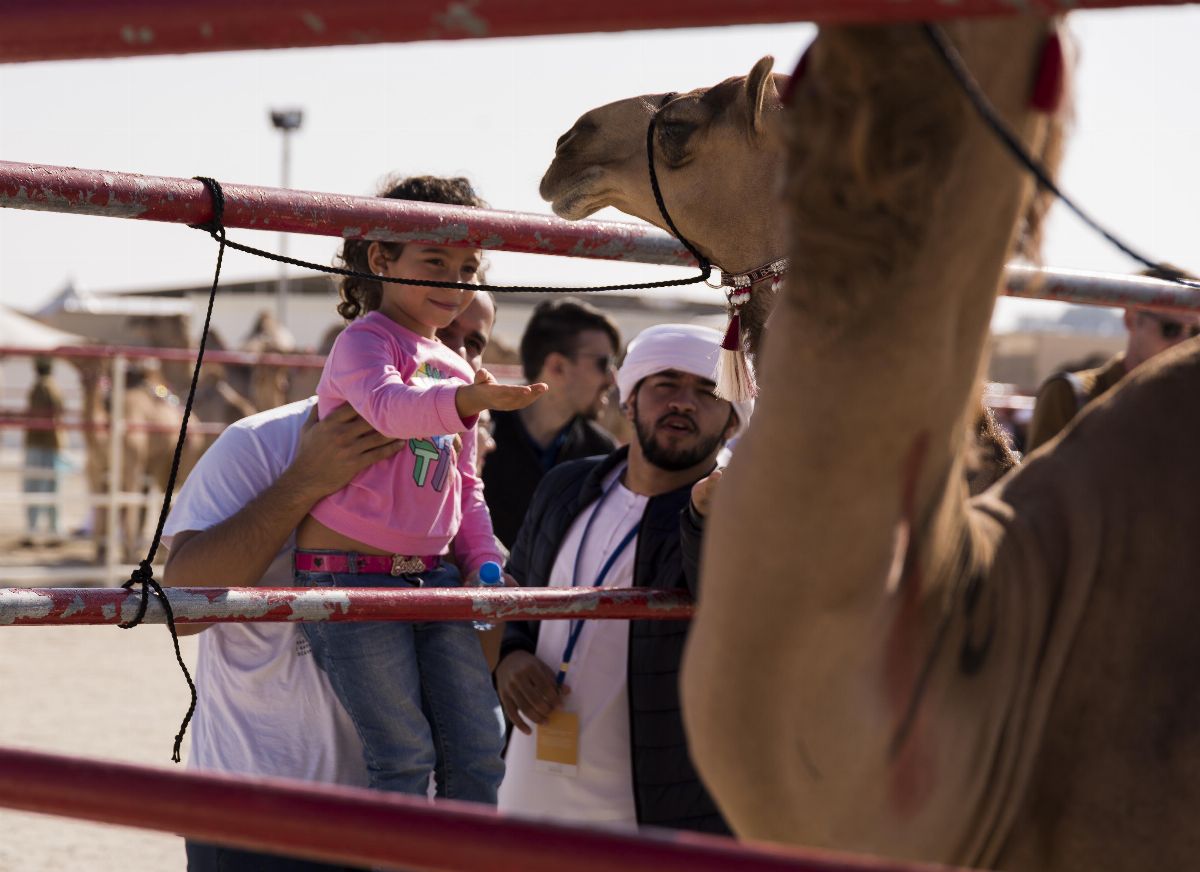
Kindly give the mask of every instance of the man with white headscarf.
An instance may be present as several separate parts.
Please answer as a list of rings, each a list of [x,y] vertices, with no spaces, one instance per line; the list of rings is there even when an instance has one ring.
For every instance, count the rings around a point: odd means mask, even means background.
[[[689,626],[688,621],[592,621],[508,622],[496,672],[497,688],[506,714],[515,727],[506,756],[507,772],[498,797],[501,812],[582,822],[672,827],[724,834],[730,831],[692,766],[680,713],[677,679]],[[567,463],[553,469],[540,484],[511,553],[508,570],[523,587],[593,586],[696,590],[703,520],[720,450],[749,423],[753,402],[733,404],[716,396],[715,379],[722,334],[710,328],[675,323],[648,328],[632,341],[617,378],[622,408],[637,433],[633,443],[610,454]]]

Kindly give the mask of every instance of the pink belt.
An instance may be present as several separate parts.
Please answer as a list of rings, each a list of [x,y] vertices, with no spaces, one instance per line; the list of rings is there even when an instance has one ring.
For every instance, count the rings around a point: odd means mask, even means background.
[[[356,574],[388,574],[395,576],[418,574],[434,569],[440,564],[441,556],[367,555],[349,552],[308,551],[297,549],[294,553],[294,566],[296,570]]]

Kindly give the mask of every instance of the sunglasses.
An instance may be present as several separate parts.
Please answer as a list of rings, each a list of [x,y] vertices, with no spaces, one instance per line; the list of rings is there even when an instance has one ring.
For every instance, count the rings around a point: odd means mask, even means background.
[[[580,357],[592,358],[596,361],[598,369],[601,373],[608,373],[613,365],[614,359],[614,355],[589,352],[576,351],[572,356],[573,358]]]
[[[1200,335],[1200,325],[1191,323],[1187,324],[1150,313],[1143,313],[1156,322],[1163,340],[1172,341],[1181,338],[1186,330],[1188,338],[1193,338]]]

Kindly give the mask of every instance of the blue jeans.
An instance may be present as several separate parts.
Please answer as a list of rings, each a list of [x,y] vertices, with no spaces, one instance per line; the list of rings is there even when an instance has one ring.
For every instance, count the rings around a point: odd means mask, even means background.
[[[51,448],[27,447],[25,455],[25,466],[31,472],[24,480],[23,492],[37,494],[56,493],[58,488],[58,475],[57,470],[58,452]],[[56,504],[26,506],[27,528],[31,534],[37,531],[39,517],[44,514],[48,522],[48,532],[57,536],[58,530],[58,514]]]
[[[330,864],[202,843],[186,840],[185,847],[187,862],[187,872],[357,872],[354,868],[336,864]]]
[[[476,632],[470,622],[338,622],[303,623],[316,663],[327,673],[334,691],[349,714],[362,742],[370,787],[425,797],[430,773],[435,772],[438,796],[495,805],[503,773],[503,733],[497,713],[498,701]],[[362,574],[295,571],[297,586],[334,587],[456,587],[461,583],[457,569],[445,563],[421,575]]]

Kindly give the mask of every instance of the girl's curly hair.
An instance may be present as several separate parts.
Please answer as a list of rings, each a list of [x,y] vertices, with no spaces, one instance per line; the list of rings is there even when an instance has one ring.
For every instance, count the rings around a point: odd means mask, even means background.
[[[415,176],[397,180],[393,177],[385,182],[378,197],[486,208],[486,203],[480,198],[466,178],[458,177]],[[341,300],[336,310],[347,322],[379,308],[382,294],[382,283],[372,279],[344,276],[339,285]],[[362,273],[372,273],[367,254],[373,241],[362,239],[346,239],[337,259],[337,265]],[[378,242],[389,260],[399,257],[404,247],[404,243]]]

